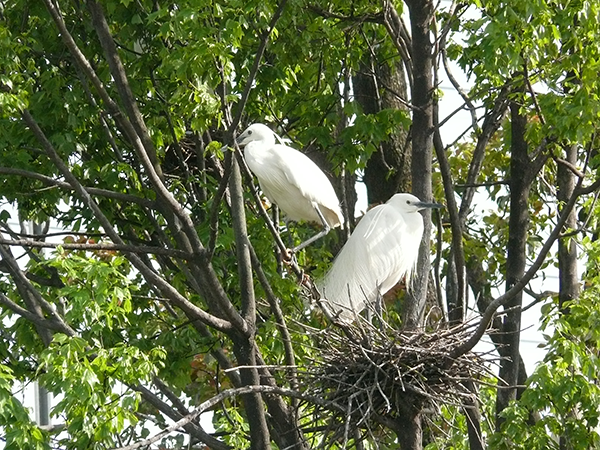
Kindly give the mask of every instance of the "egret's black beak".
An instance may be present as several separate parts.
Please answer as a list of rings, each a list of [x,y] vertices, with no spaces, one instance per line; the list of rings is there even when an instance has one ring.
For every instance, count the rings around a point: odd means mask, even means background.
[[[241,146],[244,140],[243,134],[239,135],[238,135],[235,140],[236,144],[240,145]]]
[[[438,203],[430,202],[423,202],[419,202],[414,205],[416,206],[420,209],[438,209],[443,208],[443,205]]]

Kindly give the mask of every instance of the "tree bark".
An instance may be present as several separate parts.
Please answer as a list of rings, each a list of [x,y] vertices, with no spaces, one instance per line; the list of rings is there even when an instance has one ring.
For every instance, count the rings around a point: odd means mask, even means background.
[[[563,313],[568,313],[568,307],[564,306],[567,301],[571,301],[579,296],[579,283],[577,265],[578,252],[574,240],[567,238],[558,240],[559,287],[559,307]],[[575,188],[575,177],[571,170],[564,164],[559,163],[557,177],[559,187],[558,192],[559,210],[562,210],[563,205],[569,200]],[[564,150],[566,151],[565,160],[574,166],[577,164],[577,146],[569,146]],[[564,228],[571,229],[575,229],[577,225],[577,219],[575,211],[571,211]]]
[[[386,141],[382,142],[369,159],[365,168],[363,180],[367,188],[368,201],[369,205],[383,203],[398,192],[409,192],[411,184],[411,147],[408,141],[408,131],[399,127]],[[406,104],[399,100],[398,95],[404,99],[408,99],[408,93],[404,66],[401,61],[389,62],[384,54],[384,61],[380,62],[376,56],[368,52],[361,64],[361,68],[353,77],[354,96],[365,114],[375,114],[385,109],[407,110]]]
[[[420,56],[413,59],[413,75],[412,98],[413,109],[412,132],[412,161],[411,165],[412,181],[412,193],[423,201],[430,201],[432,197],[432,160],[433,138],[433,45],[431,41],[430,28],[435,7],[431,0],[407,0],[411,24],[412,46],[412,54]],[[422,323],[423,313],[426,300],[430,268],[431,210],[423,210],[424,228],[423,237],[420,247],[416,273],[414,277],[412,288],[407,297],[402,315],[405,328],[409,329],[419,327]]]
[[[250,430],[250,450],[270,450],[270,435],[266,420],[264,404],[260,393],[249,393],[242,396]],[[257,386],[261,384],[259,375],[255,367],[257,359],[253,340],[246,337],[241,336],[233,339],[234,343],[233,350],[239,365],[248,366],[251,368],[240,369],[240,375],[242,386]]]
[[[423,433],[422,426],[422,401],[416,397],[413,401],[408,401],[400,406],[399,417],[395,425],[394,430],[397,434],[398,442],[402,450],[421,450],[423,446],[422,437]]]
[[[478,312],[483,313],[493,300],[492,293],[492,288],[486,271],[483,267],[480,261],[467,255],[466,262],[466,270],[468,283],[477,301]],[[501,358],[509,358],[508,348],[503,345],[502,334],[491,332],[489,334],[490,338]],[[519,375],[517,384],[523,387],[527,377],[526,370],[522,356],[519,354],[518,360],[519,370]],[[501,330],[502,324],[500,317],[496,316],[493,320],[491,326],[492,330]],[[523,388],[518,388],[517,397],[521,395]],[[469,236],[464,239],[471,239]]]
[[[527,257],[526,249],[529,224],[528,200],[531,184],[531,165],[528,153],[528,147],[525,137],[527,118],[520,113],[520,105],[514,101],[510,104],[511,122],[510,205],[509,230],[507,249],[506,274],[506,287],[507,291],[520,280],[525,272]],[[498,430],[503,421],[500,414],[508,405],[511,400],[516,400],[519,375],[519,352],[522,297],[522,293],[518,293],[513,299],[504,306],[505,314],[501,328],[501,344],[506,348],[507,358],[502,359],[500,363],[498,392],[496,406],[496,425]]]

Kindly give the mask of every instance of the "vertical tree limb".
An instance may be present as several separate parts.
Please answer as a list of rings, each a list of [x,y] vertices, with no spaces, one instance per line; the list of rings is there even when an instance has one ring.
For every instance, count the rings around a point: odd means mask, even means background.
[[[527,119],[520,111],[521,105],[513,100],[510,105],[511,121],[511,149],[510,178],[510,211],[506,266],[506,292],[520,280],[525,272],[527,260],[527,243],[529,224],[529,194],[531,187],[533,167],[529,157],[528,146],[525,135],[526,131]],[[507,357],[500,362],[498,390],[496,405],[496,425],[498,430],[504,419],[499,415],[508,405],[511,400],[517,400],[517,385],[519,377],[519,367],[518,362],[520,354],[519,349],[520,339],[522,292],[518,292],[504,307],[506,312],[501,329],[502,344],[507,348]]]
[[[432,161],[433,139],[433,57],[433,45],[431,41],[430,28],[435,7],[431,0],[407,0],[411,24],[412,54],[420,56],[414,58],[412,67],[413,73],[412,100],[413,108],[412,137],[412,193],[423,201],[430,201],[432,197]],[[427,210],[423,212],[424,226],[423,238],[420,246],[417,267],[413,282],[413,288],[409,294],[402,314],[404,326],[408,329],[417,327],[421,325],[426,298],[430,267],[430,257],[431,211]]]

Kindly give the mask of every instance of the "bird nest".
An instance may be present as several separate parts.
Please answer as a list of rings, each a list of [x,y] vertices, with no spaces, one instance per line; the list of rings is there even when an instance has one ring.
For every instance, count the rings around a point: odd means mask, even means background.
[[[465,323],[450,329],[440,329],[433,332],[420,331],[410,332],[396,330],[384,323],[379,329],[361,319],[359,326],[355,325],[324,330],[312,330],[320,356],[305,373],[307,389],[305,393],[323,400],[320,406],[330,410],[330,430],[339,439],[343,436],[348,437],[348,430],[364,429],[370,433],[380,425],[384,425],[406,416],[407,406],[419,410],[432,405],[438,411],[441,404],[472,404],[474,392],[470,391],[471,382],[490,375],[488,361],[482,353],[469,352],[453,359],[449,357],[453,349],[469,338],[474,326]]]

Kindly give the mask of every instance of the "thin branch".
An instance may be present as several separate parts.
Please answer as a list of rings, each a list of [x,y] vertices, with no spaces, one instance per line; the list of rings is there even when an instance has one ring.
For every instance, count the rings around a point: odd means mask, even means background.
[[[523,291],[535,299],[527,305],[521,308],[521,313],[526,311],[535,305],[546,299],[550,297],[555,297],[559,295],[559,292],[549,291],[545,291],[541,293],[537,293],[533,291],[527,287],[524,287]]]
[[[341,22],[348,22],[354,25],[359,25],[363,23],[370,23],[383,24],[383,12],[376,13],[370,14],[365,14],[358,16],[352,15],[348,16],[328,11],[314,4],[309,4],[307,8],[315,13],[320,16],[326,19],[335,19]]]
[[[89,207],[111,240],[118,245],[126,244],[114,229],[111,223],[95,201],[91,197],[89,193],[85,190],[77,178],[72,174],[67,166],[59,156],[55,149],[28,110],[22,110],[23,119],[45,150],[49,157],[84,203]],[[192,303],[178,292],[175,288],[162,278],[150,267],[145,264],[135,253],[125,253],[134,266],[139,270],[149,283],[157,287],[165,297],[167,297],[193,318],[197,318],[217,329],[224,331],[231,329],[231,323],[206,312]],[[240,316],[235,325],[240,329],[245,329],[245,325]],[[202,248],[197,257],[202,258],[205,253]]]
[[[531,96],[541,124],[543,125],[547,124],[537,99],[537,96],[534,90],[529,76],[527,64],[527,60],[522,53],[521,55],[523,62],[523,74],[526,85],[529,92]]]
[[[192,259],[194,256],[176,249],[169,249],[160,247],[105,243],[92,244],[78,243],[54,243],[25,239],[5,239],[0,236],[0,245],[19,246],[29,248],[63,248],[69,250],[98,251],[115,251],[131,253],[156,254],[186,260]]]
[[[59,321],[47,319],[18,305],[18,304],[9,299],[4,293],[0,292],[0,303],[16,314],[22,317],[37,326],[57,332],[64,333],[68,335],[73,335],[74,331]]]
[[[571,172],[579,178],[584,178],[585,174],[579,170],[576,166],[568,161],[558,157],[553,157],[553,158],[557,163],[562,165],[569,169]]]
[[[11,275],[30,311],[42,320],[42,310],[51,317],[53,322],[56,324],[53,328],[59,327],[61,332],[67,335],[71,336],[75,335],[75,331],[68,325],[49,302],[44,299],[40,293],[31,283],[19,266],[9,249],[6,248],[0,244],[0,256],[2,256],[2,261],[6,263]],[[29,293],[33,297],[28,297]],[[5,305],[11,307],[8,303]],[[17,312],[14,308],[13,312]]]
[[[463,245],[462,223],[460,219],[459,210],[455,197],[455,193],[450,166],[443,144],[441,137],[440,130],[436,123],[438,119],[438,106],[436,102],[433,109],[433,115],[434,131],[433,142],[436,155],[439,163],[447,206],[448,214],[449,212],[452,234],[452,252],[456,275],[457,287],[457,293],[456,304],[463,310],[466,303],[465,260]],[[451,311],[449,311],[449,319],[451,316]]]
[[[228,398],[252,393],[256,394],[261,393],[281,395],[306,400],[321,406],[332,407],[344,412],[345,408],[321,398],[306,395],[294,390],[270,386],[260,385],[248,386],[226,390],[204,402],[194,411],[156,435],[152,437],[127,446],[115,448],[112,450],[133,450],[153,444],[171,433],[194,421],[200,415],[218,404]]]
[[[219,205],[227,190],[232,165],[231,162],[232,159],[231,152],[227,152],[225,156],[225,166],[217,191],[213,197],[209,215],[209,240],[207,249],[209,260],[213,257],[216,245],[218,233]]]
[[[116,102],[112,100],[103,83],[94,70],[92,66],[78,46],[67,27],[58,6],[54,4],[53,0],[44,0],[46,6],[59,30],[60,35],[69,51],[82,71],[92,84],[102,100],[106,105],[111,115],[131,141],[134,142],[135,138],[135,131],[130,123],[125,116]]]
[[[412,56],[412,49],[411,38],[407,28],[402,19],[398,14],[393,4],[388,0],[383,0],[382,5],[384,16],[384,25],[388,33],[399,53],[405,66],[410,86],[412,87],[413,83]]]
[[[127,203],[132,203],[139,204],[146,207],[151,208],[155,207],[155,202],[144,198],[133,195],[116,192],[105,189],[90,187],[83,187],[90,195],[115,199]],[[48,186],[55,186],[65,190],[73,190],[72,186],[66,182],[52,178],[42,174],[25,170],[6,167],[0,167],[0,174],[20,176],[33,179],[40,181]]]
[[[268,29],[263,32],[254,60],[252,68],[251,68],[247,79],[245,83],[244,90],[237,105],[237,109],[235,114],[229,127],[228,133],[226,135],[226,140],[225,144],[229,144],[233,142],[233,132],[237,127],[241,120],[242,115],[248,100],[250,92],[254,84],[254,81],[259,70],[263,55],[270,36],[285,7],[287,0],[281,0],[271,19]]]
[[[467,94],[462,88],[454,76],[450,67],[448,61],[445,43],[445,38],[444,38],[440,45],[441,47],[441,52],[442,60],[444,68],[449,80],[455,89],[459,94],[462,98],[471,116],[472,127],[475,132],[479,135],[481,130],[479,127],[476,112],[476,108],[475,106]]]
[[[497,180],[499,181],[484,182],[480,183],[462,184],[457,184],[456,183],[455,188],[459,189],[460,188],[471,188],[488,187],[502,185],[508,185],[510,181],[504,180]]]
[[[262,287],[265,292],[267,300],[274,315],[276,320],[276,325],[280,332],[284,347],[286,365],[290,369],[289,373],[291,378],[290,383],[293,389],[297,389],[298,383],[296,373],[295,358],[295,354],[293,349],[291,336],[288,329],[285,321],[285,317],[280,307],[280,302],[273,291],[266,275],[263,270],[259,259],[255,252],[254,247],[250,244],[249,248],[252,261],[253,268]]]
[[[128,117],[135,130],[137,136],[141,141],[143,145],[143,152],[138,148],[138,156],[142,157],[142,160],[148,159],[149,165],[144,164],[146,169],[149,173],[155,172],[159,179],[161,185],[162,183],[162,171],[156,154],[156,150],[136,101],[135,97],[130,87],[126,72],[118,53],[117,47],[111,33],[101,5],[94,0],[89,0],[85,3],[91,14],[92,23],[104,52],[111,74]]]
[[[155,166],[151,156],[147,153],[145,145],[153,146],[142,121],[137,123],[137,130],[110,96],[89,62],[79,48],[69,31],[57,6],[50,0],[44,0],[48,10],[52,16],[68,49],[82,70],[92,83],[109,110],[112,116],[119,125],[135,150],[146,170],[150,180],[156,192],[165,202],[170,209],[179,219],[187,232],[187,236],[191,240],[195,252],[203,248],[190,217],[186,213],[181,206],[166,188],[161,179],[160,167]],[[120,62],[114,48],[114,54],[110,52],[110,43],[114,44],[100,6],[93,2],[87,2],[95,18],[95,25],[102,44],[106,47],[107,57],[111,66],[118,73],[113,73],[113,77],[117,77],[116,81],[128,83],[120,79],[125,76],[124,69],[121,74],[119,67]],[[120,86],[125,95],[128,87]],[[138,109],[135,103],[128,108]],[[132,101],[129,97],[123,97],[124,101],[128,99]],[[132,117],[136,117],[136,113],[132,112]],[[179,228],[178,224],[174,226],[175,230]]]
[[[492,109],[487,113],[481,128],[481,133],[478,138],[477,142],[469,168],[466,183],[467,191],[463,194],[459,212],[459,217],[462,225],[465,221],[475,194],[475,189],[468,185],[474,185],[480,172],[484,159],[487,146],[490,140],[499,127],[502,119],[507,111],[508,105],[507,99],[510,92],[510,85],[505,85],[494,101]]]
[[[520,280],[514,284],[511,288],[502,295],[498,297],[489,304],[483,314],[480,322],[475,332],[470,338],[451,352],[449,358],[454,359],[464,354],[472,349],[479,341],[485,333],[490,322],[499,307],[507,303],[511,300],[520,292],[524,289],[543,264],[547,255],[557,239],[560,237],[562,230],[577,200],[582,193],[580,189],[583,179],[580,178],[576,187],[572,195],[562,211],[556,225],[547,239],[534,262]]]
[[[187,417],[188,413],[184,414],[176,411],[169,405],[161,399],[154,393],[144,386],[140,385],[137,385],[128,387],[140,393],[145,401],[169,418],[174,421],[180,420],[183,417]],[[220,450],[230,450],[231,447],[218,440],[204,430],[199,423],[191,423],[189,422],[182,426],[192,436],[209,445],[211,449]]]

